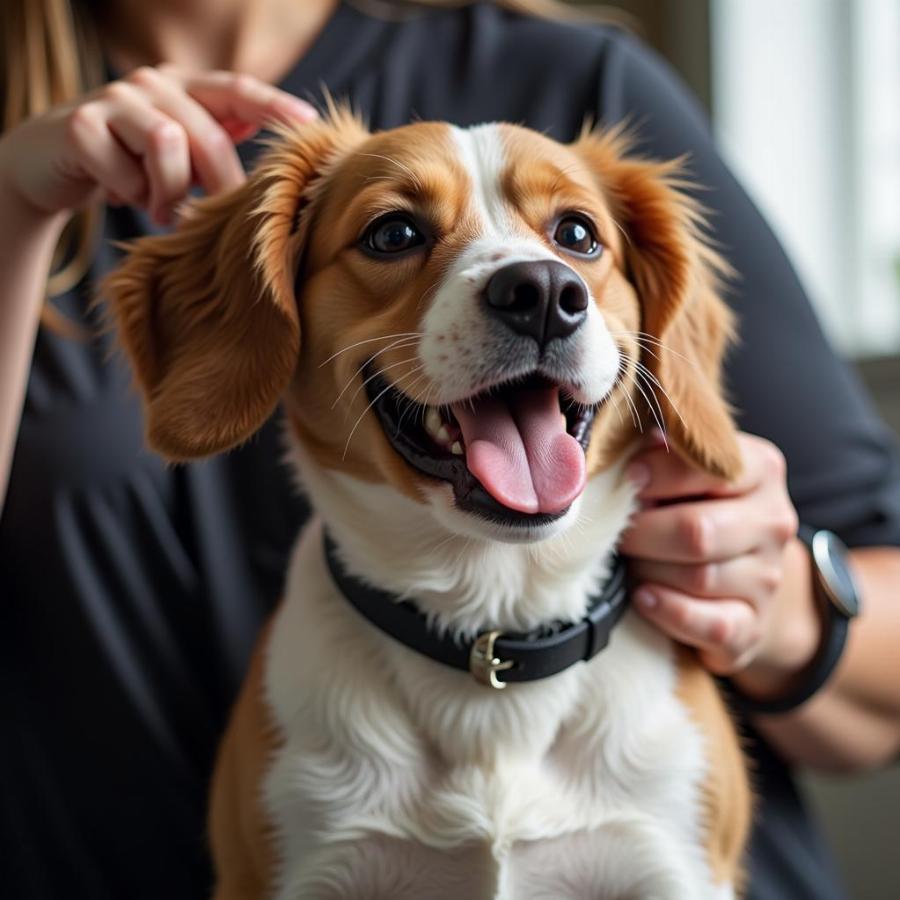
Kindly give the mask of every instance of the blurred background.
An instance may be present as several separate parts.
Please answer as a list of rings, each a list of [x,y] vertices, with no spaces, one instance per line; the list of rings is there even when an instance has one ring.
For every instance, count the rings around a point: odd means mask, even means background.
[[[833,344],[857,368],[885,418],[900,435],[900,0],[606,0],[603,5],[627,12],[640,35],[666,57],[706,107],[723,154],[768,219],[793,260]],[[894,870],[900,846],[900,765],[889,772],[850,778],[807,777],[803,780],[811,803],[818,809],[854,900],[898,900],[900,879]]]

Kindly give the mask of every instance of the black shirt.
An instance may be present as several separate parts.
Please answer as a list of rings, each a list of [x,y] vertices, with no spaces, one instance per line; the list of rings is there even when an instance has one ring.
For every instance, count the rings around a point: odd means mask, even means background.
[[[143,449],[141,411],[124,364],[100,329],[91,341],[72,340],[43,330],[39,336],[0,534],[0,888],[4,898],[177,899],[206,897],[209,884],[204,819],[212,757],[260,624],[278,598],[287,555],[306,513],[282,465],[277,429],[272,422],[243,449],[207,462],[171,469]],[[345,3],[281,86],[301,96],[320,97],[320,85],[352,100],[375,128],[391,128],[415,117],[467,124],[496,120],[519,121],[565,141],[575,136],[587,114],[609,125],[626,117],[639,126],[643,153],[666,158],[688,153],[719,244],[740,274],[728,296],[740,318],[741,343],[728,359],[727,378],[742,428],[773,440],[787,455],[791,493],[803,522],[835,530],[849,544],[900,544],[900,456],[852,374],[827,346],[796,277],[774,237],[716,154],[705,120],[672,73],[633,38],[611,27],[561,25],[508,13],[486,4],[379,20]],[[760,804],[752,854],[752,898],[759,900],[836,900],[843,895],[815,830],[803,811],[786,769],[769,749],[755,743]],[[88,305],[94,283],[115,262],[108,242],[153,230],[141,212],[107,209],[103,242],[85,283],[59,301],[65,313],[93,327],[100,324]],[[248,165],[256,149],[243,149]]]

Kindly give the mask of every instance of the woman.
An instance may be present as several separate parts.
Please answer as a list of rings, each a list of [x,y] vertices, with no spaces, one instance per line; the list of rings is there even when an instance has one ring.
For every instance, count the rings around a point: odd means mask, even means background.
[[[332,0],[168,0],[153,5],[129,0],[18,0],[5,10],[4,132],[0,145],[0,482],[7,485],[0,528],[0,708],[5,727],[0,734],[0,891],[11,897],[201,898],[209,888],[202,819],[212,755],[259,624],[277,599],[285,556],[305,513],[275,460],[278,434],[271,424],[255,442],[223,459],[171,470],[143,450],[139,404],[90,303],[92,287],[115,260],[109,243],[163,227],[193,183],[212,193],[239,184],[255,149],[232,149],[270,116],[308,120],[313,112],[294,97],[328,89],[353,98],[375,127],[392,127],[415,115],[461,123],[506,118],[570,139],[587,116],[639,123],[644,153],[669,158],[688,152],[719,240],[741,277],[730,294],[741,321],[742,344],[729,361],[728,376],[744,430],[746,475],[730,486],[699,475],[650,440],[631,471],[649,502],[624,543],[643,586],[634,597],[645,615],[673,636],[698,648],[704,663],[749,698],[778,698],[801,681],[825,633],[813,600],[808,555],[794,535],[797,520],[838,532],[848,542],[867,605],[836,674],[812,701],[786,716],[754,717],[762,807],[752,853],[752,896],[766,900],[840,897],[826,858],[790,784],[789,764],[852,769],[883,764],[900,749],[900,680],[889,647],[900,638],[900,606],[894,599],[900,561],[900,457],[851,377],[825,345],[802,291],[773,238],[715,153],[703,119],[675,80],[642,46],[612,27],[566,25],[483,3],[439,10],[379,3],[377,11]],[[65,221],[86,204],[102,212],[101,234],[54,281],[75,275],[54,306],[92,338],[68,335],[42,303],[47,276]],[[107,86],[83,93],[77,87],[76,33],[84,72],[99,71]],[[550,2],[504,4],[554,11]]]

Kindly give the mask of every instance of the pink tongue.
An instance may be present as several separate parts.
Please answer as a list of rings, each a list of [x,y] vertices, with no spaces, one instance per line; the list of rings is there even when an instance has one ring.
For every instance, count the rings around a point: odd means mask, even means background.
[[[505,506],[526,513],[556,513],[565,510],[583,490],[586,478],[584,453],[578,442],[566,432],[560,411],[558,388],[536,388],[507,393],[503,398],[487,397],[452,405],[452,409],[463,433],[468,468],[493,498]]]

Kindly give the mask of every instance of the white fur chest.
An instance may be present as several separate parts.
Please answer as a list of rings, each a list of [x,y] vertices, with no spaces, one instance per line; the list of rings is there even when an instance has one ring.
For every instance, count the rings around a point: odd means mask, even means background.
[[[487,690],[467,675],[420,657],[375,630],[335,592],[321,557],[321,526],[312,524],[296,548],[284,606],[276,619],[267,667],[267,694],[285,739],[265,784],[266,804],[276,826],[281,860],[278,900],[317,898],[486,898],[725,898],[713,888],[703,853],[700,790],[707,769],[701,735],[675,696],[675,667],[668,643],[631,614],[615,630],[609,647],[595,659],[542,682],[514,685],[502,692]]]

